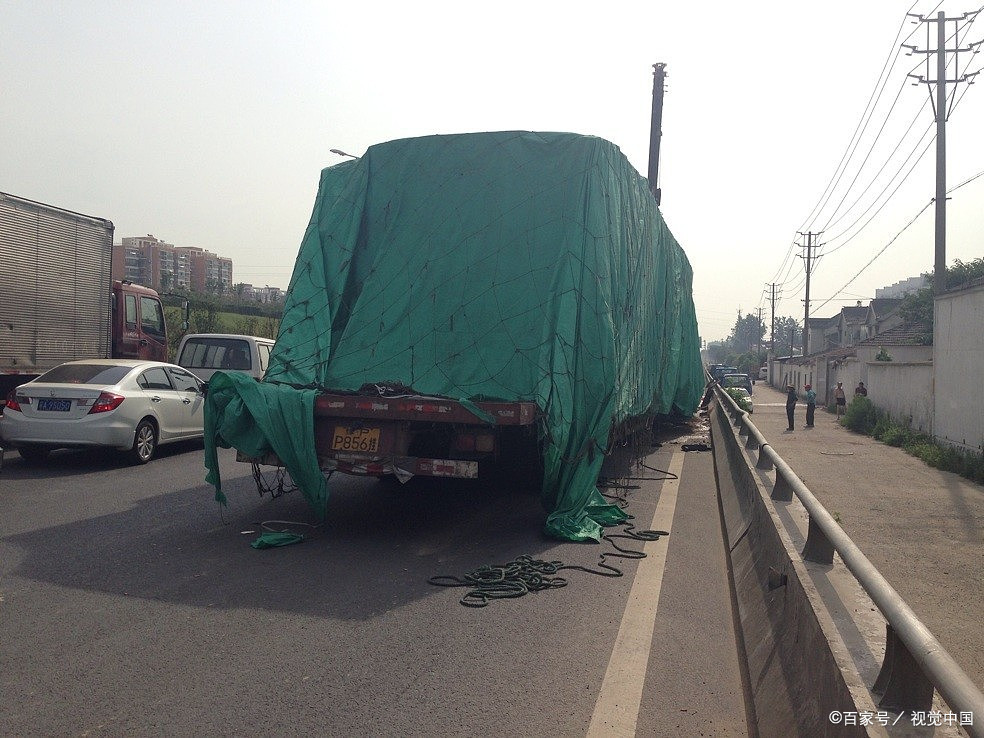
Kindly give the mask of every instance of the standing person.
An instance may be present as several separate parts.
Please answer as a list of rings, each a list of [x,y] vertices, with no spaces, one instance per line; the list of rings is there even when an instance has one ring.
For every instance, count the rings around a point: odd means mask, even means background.
[[[788,422],[788,430],[790,431],[794,430],[794,411],[797,400],[796,388],[792,385],[787,385],[787,390],[786,411]]]
[[[842,386],[842,382],[838,382],[833,394],[836,406],[836,414],[838,417],[844,413],[846,408],[846,395]]]
[[[806,413],[806,427],[810,428],[814,427],[814,423],[817,393],[812,388],[810,384],[805,385]]]
[[[855,390],[855,396],[867,396],[867,389],[861,380]]]

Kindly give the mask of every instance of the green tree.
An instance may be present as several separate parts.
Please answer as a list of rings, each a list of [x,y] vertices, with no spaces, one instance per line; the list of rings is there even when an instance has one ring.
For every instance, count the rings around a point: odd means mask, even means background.
[[[901,316],[908,324],[924,326],[927,331],[920,337],[922,343],[929,345],[933,344],[934,300],[934,275],[925,272],[922,276],[929,280],[929,285],[905,296],[899,308]],[[946,269],[946,289],[955,289],[984,277],[984,258],[979,258],[970,262],[954,261],[954,265]]]
[[[191,333],[213,333],[220,332],[220,322],[217,304],[213,301],[207,301],[191,312]]]
[[[765,326],[759,318],[748,313],[745,317],[738,317],[727,342],[730,350],[737,353],[742,354],[758,348],[765,333]]]
[[[242,316],[236,320],[234,332],[244,335],[258,335],[258,318],[254,316]]]
[[[775,343],[774,348],[775,355],[788,355],[791,345],[790,340],[792,336],[792,345],[794,349],[802,347],[802,326],[797,320],[792,317],[786,316],[777,316],[774,338]]]

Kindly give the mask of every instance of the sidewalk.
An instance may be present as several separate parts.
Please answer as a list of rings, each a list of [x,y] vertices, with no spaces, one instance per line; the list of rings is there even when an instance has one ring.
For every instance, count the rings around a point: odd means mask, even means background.
[[[814,428],[805,428],[805,404],[801,399],[795,410],[795,431],[787,431],[785,394],[759,381],[754,387],[752,421],[778,453],[798,475],[970,677],[980,687],[984,687],[984,628],[981,621],[984,610],[984,488],[952,473],[938,471],[900,450],[838,426],[836,417],[818,405]]]

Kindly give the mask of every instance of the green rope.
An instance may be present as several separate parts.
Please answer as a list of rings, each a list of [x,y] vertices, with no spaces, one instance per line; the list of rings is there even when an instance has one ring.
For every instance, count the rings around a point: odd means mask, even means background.
[[[615,551],[601,552],[597,568],[564,564],[560,561],[543,561],[524,554],[505,564],[484,565],[459,577],[451,575],[436,575],[427,580],[434,586],[472,588],[458,601],[464,606],[478,608],[487,606],[491,600],[515,598],[539,591],[564,587],[569,583],[566,578],[554,575],[563,570],[575,570],[606,577],[623,577],[623,571],[605,560],[609,558],[636,560],[646,558],[647,554],[641,550],[625,548],[614,541],[623,539],[645,542],[656,541],[670,532],[659,530],[635,530],[634,517],[628,514],[620,532],[602,535],[602,540],[607,541]],[[660,473],[664,477],[631,477],[627,479],[657,480],[678,479],[677,475],[642,463],[643,468]],[[626,497],[602,492],[603,496],[611,500],[624,510],[628,503]],[[598,486],[623,490],[635,489],[639,486],[606,481]]]
[[[563,570],[576,570],[605,577],[620,577],[624,574],[619,568],[606,562],[606,558],[611,557],[635,560],[645,558],[646,554],[642,551],[624,548],[615,543],[615,539],[627,539],[641,541],[655,541],[669,533],[665,531],[634,531],[632,525],[628,524],[623,533],[604,535],[602,540],[607,540],[617,552],[602,552],[596,569],[579,565],[566,565],[559,561],[545,561],[522,555],[505,564],[484,565],[459,577],[451,575],[440,575],[429,578],[428,582],[435,586],[471,588],[458,601],[464,606],[477,608],[487,606],[491,600],[521,597],[534,592],[567,586],[568,582],[566,578],[554,575]]]

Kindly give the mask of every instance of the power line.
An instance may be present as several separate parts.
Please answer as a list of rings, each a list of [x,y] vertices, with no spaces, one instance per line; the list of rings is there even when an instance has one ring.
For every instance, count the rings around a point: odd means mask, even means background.
[[[862,199],[868,192],[891,161],[891,156],[889,156],[878,170],[871,178],[868,184],[854,200],[851,205],[842,211],[841,215],[837,216],[838,211],[850,192],[850,187],[845,193],[844,197],[829,218],[824,226],[824,230],[829,230],[843,219],[860,203]],[[893,153],[898,150],[914,128],[916,123],[919,119],[929,102],[924,102],[911,121],[897,144],[893,147]],[[931,129],[933,127],[928,125],[914,148],[917,148],[923,139]],[[861,173],[862,169],[859,169],[851,185],[852,189]],[[860,167],[863,167],[867,162],[873,150],[873,146]],[[892,180],[890,180],[883,190],[881,194],[891,186]],[[898,176],[898,170],[893,177]]]
[[[908,179],[935,141],[935,134],[930,139],[912,165],[881,205],[861,227],[847,239],[834,248],[828,250],[825,254],[832,254],[849,243],[861,233],[884,208],[891,200],[894,195]],[[828,243],[834,242],[847,234],[880,199],[885,190],[883,190],[868,209],[863,213],[847,228],[831,238]],[[886,188],[892,183],[911,158],[915,151],[914,149],[903,162],[901,167],[892,178]],[[918,143],[923,143],[921,138]]]
[[[931,200],[884,246],[875,255],[867,264],[863,267],[839,290],[831,297],[817,307],[818,310],[823,307],[841,293],[852,283],[886,250],[923,214],[935,201]]]
[[[839,290],[836,291],[832,297],[828,298],[816,308],[818,310],[830,302],[833,301],[855,280],[890,246],[932,205],[934,204],[935,200],[930,200],[881,250]],[[984,176],[984,169],[982,171],[968,178],[959,184],[947,190],[946,194],[948,195],[968,184]]]
[[[912,5],[904,16],[892,44],[893,51],[887,56],[868,101],[842,157],[816,205],[811,209],[810,213],[797,230],[802,231],[813,218],[821,212],[842,174],[843,170],[856,148],[888,81],[886,70],[891,62],[893,66],[898,57],[901,46],[897,45],[908,14],[918,4],[918,0]]]

